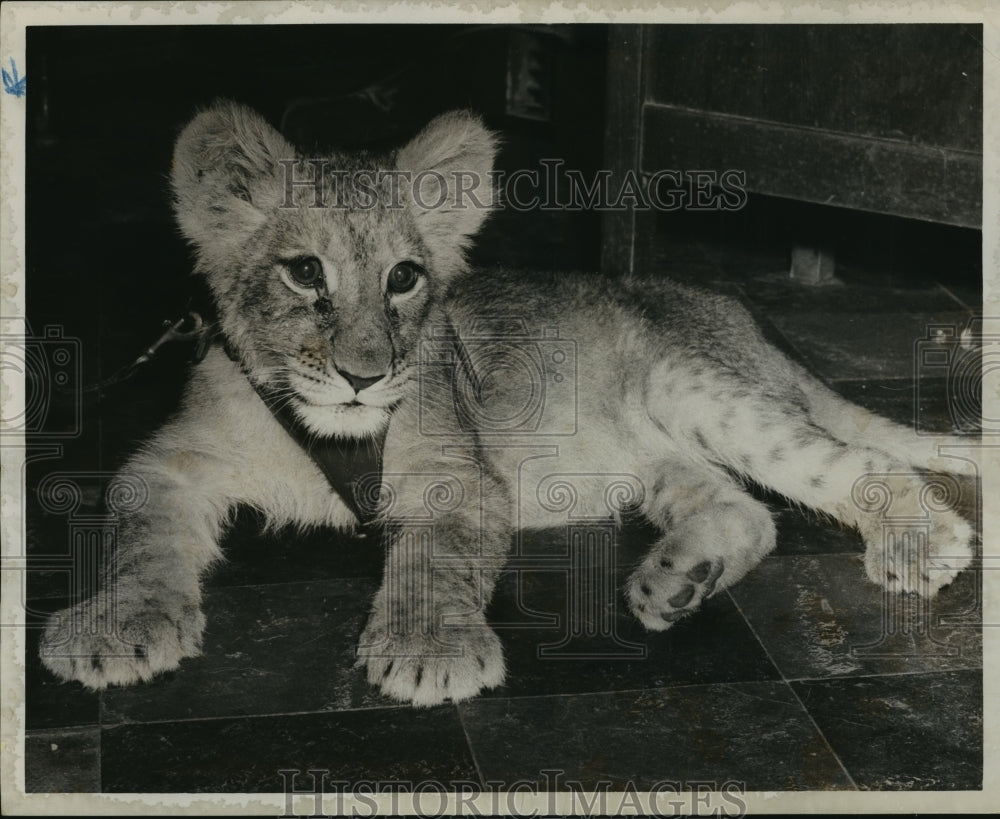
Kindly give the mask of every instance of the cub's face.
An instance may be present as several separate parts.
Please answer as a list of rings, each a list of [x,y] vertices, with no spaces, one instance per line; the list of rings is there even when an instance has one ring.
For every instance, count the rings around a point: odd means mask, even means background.
[[[231,103],[220,103],[197,116],[183,131],[176,144],[172,179],[178,223],[197,251],[198,271],[206,276],[218,306],[221,329],[251,378],[286,400],[309,430],[321,435],[365,436],[380,430],[402,397],[417,359],[420,335],[449,281],[464,269],[463,252],[493,203],[489,177],[496,145],[493,138],[472,115],[457,112],[438,117],[416,138],[393,155],[303,157],[253,111]]]

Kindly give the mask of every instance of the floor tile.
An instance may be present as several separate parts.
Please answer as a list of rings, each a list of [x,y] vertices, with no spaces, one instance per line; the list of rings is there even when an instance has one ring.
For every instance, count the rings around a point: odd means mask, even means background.
[[[792,312],[771,315],[771,320],[802,354],[816,374],[827,379],[914,378],[916,357],[921,345],[929,341],[929,327],[946,326],[958,331],[967,325],[969,314],[962,312],[950,311],[939,313],[860,313]]]
[[[782,314],[803,312],[808,313],[820,312],[833,314],[848,313],[928,313],[968,309],[947,291],[935,285],[908,288],[894,287],[879,287],[837,279],[835,283],[823,285],[809,285],[791,279],[788,270],[753,278],[740,283],[740,290],[755,306],[772,313]]]
[[[380,578],[385,552],[377,535],[363,537],[325,528],[319,528],[304,532],[288,527],[273,531],[264,531],[264,517],[248,509],[240,509],[221,542],[225,560],[209,570],[203,579],[205,587],[271,584],[324,579],[357,577]],[[30,512],[27,521],[27,541],[29,560],[27,579],[28,600],[68,596],[82,579],[74,574],[67,558],[71,551],[70,521],[65,517]],[[101,506],[96,505],[81,510],[81,514],[102,514]],[[93,579],[84,578],[90,587],[94,585]]]
[[[29,731],[25,737],[25,790],[29,793],[83,793],[100,792],[100,729],[96,726],[88,728],[66,729],[47,731]]]
[[[687,245],[697,249],[704,260],[702,267],[712,279],[741,282],[759,275],[787,274],[790,262],[789,251],[790,246],[785,237],[773,235],[766,230],[770,223],[758,221],[762,213],[755,207],[759,201],[750,203],[749,210],[737,213],[721,211],[680,211],[655,214],[656,232],[645,238],[655,259],[673,254],[675,247]],[[693,277],[671,270],[669,275],[693,281]]]
[[[860,553],[864,551],[864,544],[856,530],[850,529],[829,520],[824,520],[810,510],[785,507],[776,508],[774,516],[777,532],[777,545],[772,555],[806,555],[823,554]]]
[[[981,312],[983,308],[984,287],[981,281],[969,283],[946,280],[942,280],[941,286],[960,303],[967,309]]]
[[[954,383],[945,378],[925,378],[915,382],[913,378],[893,379],[839,380],[831,383],[831,387],[840,395],[869,410],[923,434],[974,434],[981,423],[982,405],[980,388],[966,389],[956,392]]]
[[[455,707],[445,706],[431,709],[395,708],[327,714],[310,714],[117,726],[102,730],[102,783],[105,792],[231,792],[238,793],[283,792],[283,780],[279,770],[329,770],[328,782],[420,782],[432,779],[446,784],[479,780]]]
[[[916,421],[923,419],[921,427],[930,431],[950,432],[952,424],[947,412],[946,382],[942,379],[936,379],[930,383],[922,383],[920,393],[915,393],[915,383],[912,377],[907,378],[848,380],[831,381],[831,389],[848,400],[883,417],[912,429]],[[920,410],[914,410],[920,397]]]
[[[749,302],[744,302],[759,329],[767,342],[793,361],[808,369],[812,368],[801,352],[780,330],[766,313]]]
[[[365,623],[376,587],[371,580],[353,579],[256,587],[215,588],[206,595],[205,612],[208,623],[202,656],[184,660],[179,669],[140,685],[106,690],[102,695],[102,724],[210,717],[343,710],[387,704],[366,681],[363,672],[354,668],[356,643]]]
[[[211,570],[205,579],[206,587],[256,585],[337,578],[363,577],[379,579],[384,561],[384,548],[376,533],[366,537],[356,536],[327,528],[319,528],[304,532],[288,527],[275,531],[265,531],[263,516],[243,508],[221,542],[226,561]]]
[[[460,704],[460,712],[484,780],[527,781],[565,789],[577,782],[587,791],[606,781],[613,791],[630,785],[642,792],[661,782],[734,781],[745,783],[747,790],[776,790],[850,788],[852,784],[786,684],[777,682],[708,685],[629,692],[516,699],[482,699]],[[541,771],[556,769],[562,772],[562,781],[553,786]]]
[[[728,591],[786,679],[835,677],[981,667],[982,660],[981,609],[977,599],[977,576],[967,571],[929,603],[923,598],[887,594],[865,578],[860,555],[829,554],[794,557],[768,557],[760,566]]]
[[[94,725],[99,724],[99,694],[84,688],[79,682],[62,682],[43,667],[38,656],[39,645],[43,631],[43,625],[48,614],[67,605],[66,599],[54,598],[33,602],[29,613],[25,655],[25,694],[26,726],[28,730]]]
[[[81,564],[86,565],[74,551],[74,531],[86,539],[86,530],[110,532],[110,520],[104,518],[103,495],[111,473],[104,475],[95,470],[96,457],[91,457],[86,465],[63,459],[43,459],[29,467],[29,484],[25,499],[25,529],[24,552],[28,560],[28,570],[25,578],[27,599],[66,598],[96,583],[97,574],[85,575],[81,570]]]
[[[761,277],[772,278],[783,278],[789,276],[790,266],[790,245],[778,243],[760,242],[744,239],[743,244],[727,242],[723,244],[707,241],[703,243],[704,253],[711,263],[722,270],[725,278],[731,281],[741,282]]]
[[[974,790],[982,787],[983,767],[982,676],[979,670],[944,673],[915,674],[826,681],[793,682],[794,689],[860,788],[874,790]]]
[[[510,571],[503,577],[489,615],[503,641],[508,671],[505,685],[482,694],[490,698],[640,689],[693,683],[777,679],[778,673],[728,597],[720,594],[708,600],[701,609],[664,632],[648,632],[630,613],[619,591],[614,601],[600,599],[580,576],[565,572]],[[543,618],[555,619],[556,624],[545,626]]]
[[[675,230],[667,233],[653,236],[646,242],[639,245],[638,252],[640,260],[653,274],[688,283],[704,285],[727,280],[726,271],[709,257],[699,239]]]

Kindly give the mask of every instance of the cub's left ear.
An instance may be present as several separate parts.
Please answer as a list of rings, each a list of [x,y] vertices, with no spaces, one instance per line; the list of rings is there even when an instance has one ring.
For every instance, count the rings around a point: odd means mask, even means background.
[[[231,101],[219,100],[188,123],[176,140],[172,170],[175,214],[182,232],[198,249],[203,258],[210,256],[225,259],[243,246],[250,235],[259,228],[282,202],[283,189],[280,160],[296,159],[296,150],[255,111]]]
[[[470,111],[453,111],[438,116],[396,154],[396,169],[408,173],[410,206],[416,216],[418,228],[436,255],[459,257],[453,260],[460,264],[461,253],[498,201],[491,177],[499,140],[496,135],[485,128],[480,118]]]

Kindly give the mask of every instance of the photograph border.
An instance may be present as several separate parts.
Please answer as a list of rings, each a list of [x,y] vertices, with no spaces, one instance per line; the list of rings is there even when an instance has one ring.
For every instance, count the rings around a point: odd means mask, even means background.
[[[943,6],[899,2],[817,3],[705,0],[699,5],[629,3],[477,3],[345,3],[335,8],[322,3],[267,2],[169,3],[8,3],[0,7],[0,63],[25,67],[25,31],[29,25],[255,25],[289,23],[526,23],[864,23],[913,22],[982,23],[984,39],[983,223],[984,332],[1000,332],[1000,108],[989,101],[1000,100],[1000,8],[989,9],[989,2],[953,2]],[[24,613],[21,607],[25,578],[23,495],[24,439],[6,432],[0,443],[2,570],[0,574],[0,624],[0,680],[2,703],[0,782],[4,815],[89,814],[228,814],[283,815],[289,806],[285,794],[25,794]],[[982,791],[969,792],[843,792],[839,791],[747,793],[748,813],[989,812],[1000,802],[1000,724],[998,718],[1000,659],[1000,572],[984,571],[983,648],[984,750]],[[0,318],[25,317],[25,97],[3,92],[0,105]],[[979,446],[983,491],[984,556],[999,560],[1000,443]],[[520,793],[500,803],[504,811],[521,815],[560,814],[580,808],[567,792],[553,795]],[[9,418],[23,405],[25,392],[18,374],[3,370],[0,394]],[[983,417],[999,418],[1000,395],[983,394]],[[477,799],[462,798],[461,802],[489,816],[495,806],[485,794]],[[314,796],[295,796],[293,809],[304,817],[314,812]],[[391,807],[386,796],[379,808],[395,807],[401,814],[416,814],[415,806],[403,797]],[[650,802],[641,793],[637,810],[623,802],[624,813],[649,813]],[[343,799],[343,810],[367,811],[372,796],[361,802]],[[687,811],[699,812],[698,796],[687,793]]]

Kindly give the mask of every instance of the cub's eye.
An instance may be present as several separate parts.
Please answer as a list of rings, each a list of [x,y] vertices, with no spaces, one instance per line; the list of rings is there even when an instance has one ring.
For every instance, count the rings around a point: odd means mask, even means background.
[[[316,257],[305,257],[291,262],[288,266],[289,274],[295,283],[303,287],[313,287],[322,279],[323,273],[323,268],[321,263]]]
[[[389,271],[387,279],[387,290],[391,293],[402,294],[410,291],[415,287],[424,271],[420,266],[412,262],[399,262]]]

